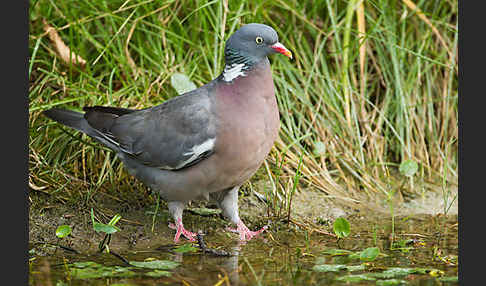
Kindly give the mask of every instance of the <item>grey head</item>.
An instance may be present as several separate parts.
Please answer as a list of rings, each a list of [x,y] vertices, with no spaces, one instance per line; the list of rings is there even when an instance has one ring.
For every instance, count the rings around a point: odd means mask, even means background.
[[[278,36],[276,31],[267,25],[255,23],[251,23],[243,26],[230,36],[226,42],[225,51],[225,61],[227,66],[230,66],[234,64],[243,64],[248,68],[265,59],[269,54],[280,53],[292,58],[291,52],[281,44],[278,41]]]

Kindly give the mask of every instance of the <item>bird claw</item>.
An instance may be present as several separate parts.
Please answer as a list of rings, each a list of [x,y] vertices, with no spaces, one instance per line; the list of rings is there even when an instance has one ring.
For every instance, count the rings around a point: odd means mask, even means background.
[[[226,228],[227,230],[232,232],[239,233],[240,237],[240,241],[245,241],[245,242],[250,240],[254,237],[258,235],[267,229],[268,229],[268,226],[265,226],[259,230],[255,231],[253,231],[249,230],[247,226],[241,221],[237,224],[237,229],[228,227]]]
[[[168,227],[176,230],[176,233],[174,238],[174,242],[176,243],[178,242],[181,235],[181,234],[187,239],[192,242],[196,241],[195,237],[196,237],[197,234],[189,231],[185,229],[183,225],[181,220],[179,219],[177,222],[177,226],[172,223],[169,223]]]

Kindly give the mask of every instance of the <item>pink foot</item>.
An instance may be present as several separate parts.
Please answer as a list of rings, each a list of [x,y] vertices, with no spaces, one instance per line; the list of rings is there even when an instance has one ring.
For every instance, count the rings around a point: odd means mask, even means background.
[[[187,239],[190,241],[196,241],[196,239],[194,237],[198,234],[189,231],[185,229],[182,223],[182,219],[178,219],[176,223],[177,226],[176,227],[173,223],[169,223],[168,227],[176,230],[176,233],[174,238],[174,242],[176,243],[178,242],[181,235],[181,234]]]
[[[249,230],[247,226],[241,221],[237,224],[237,228],[236,229],[232,228],[226,228],[230,231],[234,232],[239,233],[241,242],[242,241],[248,241],[254,237],[266,230],[268,227],[269,226],[265,226],[261,229],[256,231],[253,231]]]

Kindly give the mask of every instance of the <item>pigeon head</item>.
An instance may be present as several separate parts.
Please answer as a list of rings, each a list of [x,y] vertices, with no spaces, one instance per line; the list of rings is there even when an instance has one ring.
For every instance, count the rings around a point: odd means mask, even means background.
[[[230,36],[226,42],[225,51],[225,61],[227,66],[238,65],[244,64],[248,68],[266,58],[269,54],[280,53],[292,59],[292,53],[280,43],[278,41],[278,35],[274,29],[264,24],[251,23],[243,26]]]

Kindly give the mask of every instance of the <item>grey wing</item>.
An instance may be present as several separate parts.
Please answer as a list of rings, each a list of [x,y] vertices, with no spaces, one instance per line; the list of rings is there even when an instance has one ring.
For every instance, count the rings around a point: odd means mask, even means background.
[[[119,151],[124,152],[144,164],[162,169],[177,170],[191,166],[197,163],[213,154],[216,139],[215,120],[210,111],[210,99],[205,95],[192,96],[188,94],[175,98],[155,107],[130,113],[117,117],[109,127],[102,130],[104,138],[118,146]]]

